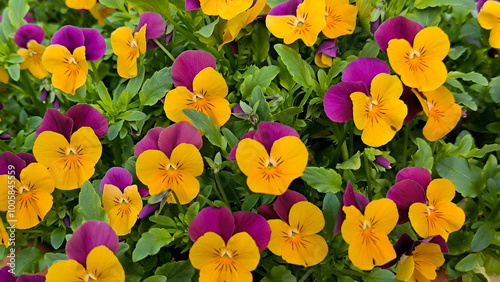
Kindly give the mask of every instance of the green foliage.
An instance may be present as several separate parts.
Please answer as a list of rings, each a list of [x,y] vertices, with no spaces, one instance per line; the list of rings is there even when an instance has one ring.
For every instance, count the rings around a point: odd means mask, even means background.
[[[336,193],[342,190],[341,183],[342,185],[342,177],[336,172],[332,169],[326,169],[322,167],[318,168],[319,167],[307,167],[304,172],[302,178],[313,188],[322,193],[328,193],[326,192]]]
[[[132,254],[132,261],[136,262],[145,258],[149,255],[153,255],[157,254],[162,247],[166,246],[171,243],[174,239],[170,233],[166,229],[160,228],[154,228],[142,234],[141,238],[137,241],[137,245]]]

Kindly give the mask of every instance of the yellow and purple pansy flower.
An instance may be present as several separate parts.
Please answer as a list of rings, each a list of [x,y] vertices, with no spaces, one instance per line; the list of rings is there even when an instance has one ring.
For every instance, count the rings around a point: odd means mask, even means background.
[[[137,63],[140,54],[145,55],[147,45],[146,40],[146,35],[147,25],[143,25],[137,32],[132,33],[132,29],[129,27],[120,27],[111,33],[111,44],[114,54],[117,55],[117,66],[118,76],[129,79],[136,77],[138,68]]]
[[[317,66],[323,68],[329,68],[331,67],[333,62],[333,58],[337,58],[337,51],[338,49],[336,45],[336,40],[324,40],[318,47],[315,53],[314,61]]]
[[[487,30],[491,30],[489,39],[489,43],[492,48],[500,49],[500,2],[494,1],[479,1],[478,6],[479,14],[477,19],[481,27]]]
[[[322,31],[325,36],[331,39],[337,38],[343,35],[347,35],[353,33],[356,26],[356,18],[358,10],[358,7],[350,4],[349,0],[326,0],[326,12],[325,17],[327,25]]]
[[[260,260],[260,253],[267,247],[271,237],[271,229],[265,218],[260,215],[250,212],[237,212],[233,214],[225,207],[209,207],[202,210],[193,220],[190,225],[188,233],[194,244],[190,250],[189,257],[192,264],[195,268],[200,270],[200,281],[254,281],[251,272],[256,268]]]
[[[358,192],[354,191],[351,181],[348,180],[346,189],[344,193],[343,198],[336,220],[334,230],[334,234],[337,234],[341,232],[341,227],[346,217],[343,207],[354,206],[362,213],[364,213],[366,207],[370,202],[368,198],[362,194]]]
[[[32,75],[38,79],[43,79],[49,74],[43,65],[41,58],[45,51],[46,47],[41,45],[45,37],[45,33],[43,29],[39,26],[34,24],[27,24],[20,27],[16,32],[14,38],[16,45],[20,47],[20,50],[18,50],[18,55],[22,56],[25,60],[20,66],[20,70],[28,69]]]
[[[264,10],[266,4],[266,0],[256,0],[248,10],[240,13],[227,21],[227,26],[224,30],[223,35],[223,44],[219,45],[219,52],[223,46],[228,43],[234,40],[238,35],[241,30],[246,26],[255,20],[260,13]]]
[[[145,36],[146,40],[146,44],[147,50],[153,49],[159,47],[152,39],[157,39],[164,35],[166,30],[165,20],[159,14],[152,12],[143,12],[140,16],[138,25],[134,32],[137,33],[142,29],[142,27],[146,26]]]

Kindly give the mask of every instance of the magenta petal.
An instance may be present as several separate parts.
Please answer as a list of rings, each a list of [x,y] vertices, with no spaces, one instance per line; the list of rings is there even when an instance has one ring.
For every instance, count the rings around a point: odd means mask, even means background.
[[[159,14],[152,12],[145,12],[140,15],[140,20],[135,32],[139,31],[145,24],[147,24],[146,31],[146,39],[158,38],[162,36],[165,32],[166,27],[165,24],[165,20]]]
[[[265,250],[270,240],[271,235],[271,231],[270,227],[265,218],[260,215],[251,212],[241,211],[233,214],[235,227],[234,234],[241,232],[247,232],[255,241],[261,253],[264,249]]]
[[[40,134],[45,131],[52,131],[61,134],[69,141],[72,134],[72,130],[74,122],[71,118],[61,114],[58,110],[54,109],[48,109],[45,114],[43,118],[42,122],[40,126],[36,131],[36,137]]]
[[[23,274],[17,278],[16,282],[45,282],[46,280],[45,276],[39,275]],[[3,281],[2,279],[1,281]]]
[[[86,48],[86,61],[96,61],[101,59],[104,55],[106,51],[106,44],[104,39],[100,32],[94,29],[88,28],[81,28],[84,36],[84,45]]]
[[[45,33],[42,27],[39,26],[34,24],[28,24],[21,26],[16,32],[14,37],[14,41],[18,47],[27,49],[27,45],[30,40],[35,40],[38,44],[42,43],[45,37]]]
[[[404,90],[401,96],[401,100],[406,104],[408,109],[408,113],[404,120],[403,124],[405,125],[412,121],[415,117],[418,114],[423,111],[422,105],[421,104],[416,96],[411,90],[412,89],[404,85]]]
[[[289,212],[293,205],[299,202],[303,201],[307,201],[307,199],[301,194],[292,190],[288,189],[285,193],[279,196],[278,196],[273,208],[283,221],[285,221],[288,225],[288,218]]]
[[[167,157],[170,157],[171,153],[179,144],[184,143],[191,144],[200,149],[202,148],[203,144],[202,137],[198,130],[193,126],[189,123],[185,121],[181,121],[168,127],[161,131],[159,135],[158,143],[160,150],[164,152]]]
[[[255,130],[247,133],[243,136],[231,151],[229,155],[228,154],[227,159],[234,161],[236,161],[235,155],[238,147],[239,142],[244,139],[251,138],[252,140],[256,132]]]
[[[386,53],[387,51],[389,41],[393,39],[404,39],[408,41],[412,46],[415,37],[418,32],[424,28],[422,25],[415,21],[406,18],[402,16],[398,16],[393,18],[389,19],[382,23],[375,33],[374,36],[377,43],[382,51]]]
[[[20,152],[21,153],[16,153],[16,157],[17,156],[23,160],[25,161],[26,165],[27,166],[32,163],[35,163],[36,161],[35,157],[31,154],[30,153],[26,153]]]
[[[281,219],[274,209],[272,205],[270,204],[264,204],[257,208],[257,212],[267,220],[276,219]]]
[[[165,38],[165,43],[167,46],[170,42],[173,36],[173,33],[175,32],[170,32],[172,33],[167,34]]]
[[[369,204],[369,199],[363,195],[355,191],[354,190],[350,181],[348,181],[346,189],[344,194],[342,203],[338,213],[334,229],[334,234],[338,234],[341,230],[342,224],[346,216],[343,210],[343,206],[349,206],[353,205],[364,214],[365,207]]]
[[[288,126],[279,123],[269,122],[260,122],[258,128],[258,129],[253,137],[253,139],[261,143],[266,149],[270,153],[272,147],[275,141],[287,136],[294,136],[300,139],[300,137],[296,130]]]
[[[418,202],[426,204],[426,197],[425,192],[421,185],[412,180],[406,179],[396,183],[395,185],[390,188],[387,194],[386,198],[393,200],[396,204],[398,209],[399,215],[398,224],[402,224],[409,221],[408,214],[409,209],[412,204]]]
[[[155,211],[159,209],[160,205],[160,203],[155,203],[157,204],[147,204],[143,207],[138,216],[139,219],[143,219],[148,217],[154,213]]]
[[[19,181],[21,172],[27,165],[26,163],[23,159],[16,155],[11,152],[6,151],[1,154],[0,155],[0,175],[14,175]]]
[[[197,10],[201,8],[199,0],[186,0],[185,3],[185,7],[186,11],[187,11]]]
[[[188,233],[189,236],[194,243],[197,239],[202,236],[207,232],[212,232],[216,233],[222,237],[226,243],[231,237],[235,228],[235,224],[234,219],[229,210],[225,207],[209,207],[202,210],[193,220],[190,225]]]
[[[108,122],[104,116],[98,110],[91,106],[86,104],[82,104],[80,105],[76,105],[70,108],[65,114],[68,117],[72,119],[74,123],[73,128],[73,132],[77,131],[80,127],[91,127],[99,138],[103,137],[107,133],[108,129]]]
[[[9,272],[10,268],[10,266],[4,266],[4,267],[0,269],[0,281],[5,282],[16,282],[16,278],[17,279],[13,274]]]
[[[101,192],[103,192],[105,184],[111,184],[117,187],[121,190],[123,191],[124,189],[132,184],[133,180],[132,176],[129,172],[129,171],[123,168],[119,167],[113,167],[107,171],[101,182],[100,187]]]
[[[316,51],[315,54],[322,53],[327,55],[331,57],[337,57],[337,51],[338,49],[336,45],[336,40],[334,39],[330,40],[325,40],[321,42]]]
[[[286,16],[291,15],[296,16],[298,4],[299,5],[303,2],[300,0],[290,0],[283,3],[277,5],[273,8],[271,10],[268,14],[268,15],[277,16]]]
[[[400,170],[396,176],[396,183],[401,181],[405,179],[409,179],[414,181],[421,185],[422,188],[426,191],[427,187],[432,180],[430,172],[426,169],[418,167],[409,167],[411,168],[407,168]]]
[[[144,197],[148,196],[149,194],[149,188],[144,186],[138,186],[138,193],[140,194],[141,198]]]
[[[358,58],[353,61],[348,65],[343,73],[342,78],[342,82],[353,82],[360,81],[364,83],[369,90],[372,81],[374,77],[381,73],[390,74],[390,69],[388,65],[380,59],[374,58]]]
[[[162,132],[163,128],[159,127],[155,127],[155,128],[150,129],[144,138],[136,144],[135,150],[134,152],[134,156],[138,157],[142,152],[149,150],[160,150],[160,148],[158,144],[159,137],[161,132]]]
[[[350,95],[355,92],[362,92],[366,94],[368,93],[368,90],[364,83],[360,82],[340,82],[329,89],[326,93],[324,99],[324,108],[326,114],[332,121],[342,123],[352,119],[353,117],[353,107]]]
[[[29,23],[33,23],[34,22],[34,18],[32,14],[29,12],[25,15],[24,20],[25,20]]]
[[[54,34],[51,40],[51,44],[58,44],[64,46],[72,53],[75,49],[79,47],[84,46],[85,40],[84,33],[80,28],[70,25],[64,26],[58,31]]]
[[[187,88],[191,91],[193,91],[193,81],[195,76],[202,70],[209,67],[216,69],[216,61],[212,55],[204,51],[195,51],[192,50],[184,52],[178,56],[172,66],[172,77],[175,87],[183,86]]]
[[[398,262],[400,258],[403,254],[409,255],[413,255],[412,254],[414,248],[415,242],[408,234],[405,233],[401,235],[401,236],[398,240],[394,246],[394,248],[396,252],[396,258],[395,258],[389,262],[381,266],[381,268],[385,269],[389,268]]]
[[[66,245],[66,252],[68,259],[74,259],[85,267],[86,265],[86,260],[87,256],[93,248],[104,245],[114,253],[119,249],[119,242],[116,233],[108,223],[92,220],[93,221],[88,221],[81,225],[74,233]]]
[[[447,254],[449,253],[449,249],[448,249],[446,241],[445,242],[444,238],[439,235],[430,237],[427,238],[422,240],[422,242],[426,242],[438,244],[440,246],[442,253]]]
[[[477,11],[479,12],[482,8],[482,7],[487,0],[478,0],[477,3]]]

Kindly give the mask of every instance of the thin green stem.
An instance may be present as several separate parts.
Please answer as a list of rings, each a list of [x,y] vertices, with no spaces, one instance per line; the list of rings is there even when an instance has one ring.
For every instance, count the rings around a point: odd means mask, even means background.
[[[11,148],[6,144],[2,141],[0,141],[0,147],[1,151],[6,152],[6,151],[13,152],[13,149]]]
[[[99,73],[96,65],[94,61],[90,61],[91,69],[92,67],[92,72],[93,72],[96,83],[97,84],[99,84],[101,81]]]
[[[302,282],[306,280],[313,272],[315,269],[315,267],[310,267],[307,271],[301,278],[298,282]]]
[[[231,210],[230,205],[224,190],[220,182],[220,179],[218,173],[215,173],[215,177],[216,183],[220,193],[222,196],[223,200],[226,204],[229,209]]]
[[[366,154],[363,154],[364,163],[366,176],[367,180],[367,196],[371,201],[373,194],[373,186],[371,176],[371,168],[369,164],[368,157],[367,158]]]
[[[198,198],[199,197],[205,201],[209,206],[215,206],[215,204],[210,200],[206,197],[200,194],[198,194]]]
[[[176,202],[179,212],[180,213],[186,214],[185,213],[185,211],[182,205],[181,205],[179,200],[175,192],[176,191],[170,190],[170,193],[172,193]]]
[[[155,38],[151,39],[156,43],[159,48],[163,50],[163,51],[174,63],[175,59],[171,53]]]

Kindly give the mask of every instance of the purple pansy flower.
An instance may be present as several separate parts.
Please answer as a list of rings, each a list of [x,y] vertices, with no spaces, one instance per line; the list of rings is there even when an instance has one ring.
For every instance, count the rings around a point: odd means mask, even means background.
[[[123,192],[127,187],[132,185],[133,181],[133,178],[129,171],[123,168],[119,167],[113,167],[107,171],[105,175],[101,181],[100,189],[103,193],[105,184],[110,184],[115,186]],[[138,186],[138,191],[141,197],[145,197],[145,196],[149,195],[149,188],[142,186]]]
[[[119,243],[117,234],[108,223],[92,220],[93,221],[88,221],[81,225],[73,234],[71,238],[67,243],[66,248],[66,252],[68,259],[73,259],[85,267],[86,265],[86,259],[91,250],[99,246],[105,246],[114,253],[119,250]]]
[[[64,46],[72,53],[77,47],[85,46],[86,60],[91,61],[96,61],[102,58],[106,51],[106,44],[102,35],[96,30],[88,28],[80,28],[69,25],[64,26],[52,36],[51,44],[56,44]]]
[[[202,210],[193,220],[190,225],[188,233],[189,236],[193,242],[208,232],[213,232],[221,236],[226,243],[235,234],[242,232],[247,232],[255,241],[261,253],[267,246],[270,240],[271,234],[271,229],[265,218],[260,215],[250,212],[241,211],[233,214],[225,207],[209,207]]]
[[[387,53],[388,44],[390,40],[395,39],[404,39],[408,41],[411,47],[413,43],[416,34],[424,28],[422,25],[415,21],[409,19],[402,16],[396,16],[398,17],[391,18],[382,23],[375,33],[374,35],[375,39],[381,50],[385,53]]]
[[[45,277],[41,275],[38,275],[24,274],[18,277],[9,272],[10,268],[9,266],[4,266],[4,267],[0,269],[0,281],[5,282],[43,282],[45,281]]]
[[[360,193],[355,192],[350,181],[348,181],[347,186],[345,192],[343,196],[343,200],[339,210],[334,229],[334,234],[340,233],[343,221],[345,220],[346,216],[345,212],[343,210],[344,205],[347,207],[353,205],[363,214],[364,214],[365,209],[369,202],[370,202],[368,198]]]
[[[30,164],[36,162],[36,159],[31,154],[27,153],[19,153],[15,154],[7,151],[0,154],[0,175],[9,175],[9,172],[14,171],[14,175],[16,179],[20,179],[20,174],[23,169]]]
[[[176,87],[182,86],[186,87],[189,91],[193,92],[193,81],[196,75],[202,70],[208,67],[215,69],[216,67],[216,61],[212,55],[204,51],[195,51],[192,50],[184,52],[178,56],[172,66],[172,77],[175,88]]]
[[[257,209],[258,213],[268,220],[275,219],[280,219],[289,224],[288,220],[288,216],[291,208],[295,204],[302,201],[307,201],[307,199],[301,194],[297,192],[291,190],[287,190],[283,195],[278,196],[274,204],[275,205],[266,204],[262,205]]]
[[[39,26],[34,24],[28,24],[21,26],[16,32],[14,36],[14,40],[16,44],[18,47],[28,49],[27,45],[31,40],[35,40],[38,44],[42,43],[45,37],[45,33],[42,27]]]
[[[414,203],[419,202],[425,204],[427,203],[426,194],[427,187],[432,180],[429,171],[423,168],[416,167],[406,168],[397,173],[395,185],[391,187],[387,194],[386,198],[393,200],[397,205],[399,216],[398,224],[402,224],[409,221],[408,213],[410,206]]]
[[[246,133],[240,140],[240,141],[244,139],[249,138],[253,139],[257,141],[263,145],[269,154],[275,141],[276,141],[283,137],[290,136],[300,137],[296,130],[288,126],[277,123],[271,122],[260,122],[257,130]],[[238,145],[237,143],[227,158],[235,162],[236,158],[235,156]]]
[[[96,109],[89,105],[83,104],[81,105],[76,105],[70,108],[64,115],[55,109],[48,109],[45,114],[41,125],[36,131],[36,136],[45,131],[51,131],[62,134],[69,141],[72,134],[80,128],[86,126],[91,127],[99,138],[103,137],[108,132],[108,123],[104,116]]]
[[[331,57],[337,57],[337,53],[338,49],[336,45],[336,40],[334,39],[330,40],[326,40],[322,41],[320,45],[318,47],[315,53],[315,55],[319,55],[317,54],[322,53]]]
[[[142,140],[138,142],[135,148],[134,154],[137,158],[142,152],[149,150],[160,150],[169,158],[174,148],[183,143],[191,144],[200,149],[203,145],[203,143],[201,135],[197,129],[186,121],[181,121],[164,129],[159,127],[156,127],[149,130],[147,134]]]

